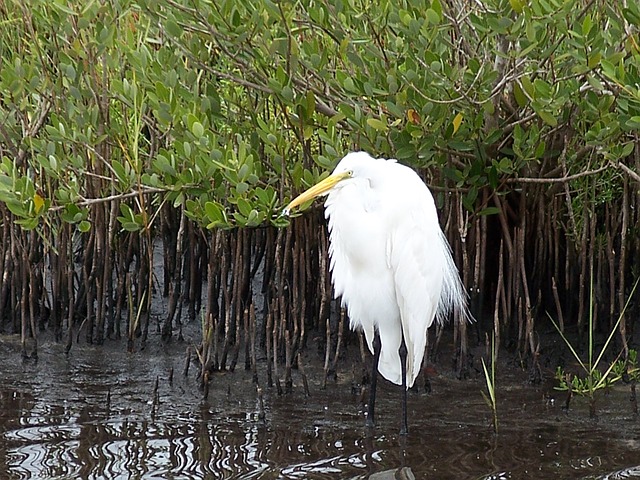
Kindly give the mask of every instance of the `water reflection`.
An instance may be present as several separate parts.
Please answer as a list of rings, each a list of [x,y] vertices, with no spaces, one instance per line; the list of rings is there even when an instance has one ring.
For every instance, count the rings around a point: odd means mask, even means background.
[[[585,478],[585,480],[589,479],[596,480],[615,480],[632,479],[636,479],[640,478],[640,465],[609,473],[601,476],[590,476]]]
[[[375,473],[369,476],[367,480],[415,480],[415,476],[412,471],[410,467],[403,467],[401,468],[393,469]]]
[[[256,423],[251,414],[243,418],[234,416],[221,423],[210,423],[202,420],[191,423],[172,423],[120,420],[98,423],[81,424],[73,423],[26,426],[5,432],[2,443],[6,445],[5,467],[10,478],[115,478],[121,476],[133,478],[306,478],[334,478],[347,471],[366,469],[366,454],[359,451],[355,441],[349,449],[334,438],[330,441],[314,440],[304,435],[279,435],[264,424]],[[380,460],[379,453],[375,453],[368,458]],[[290,463],[296,457],[299,461]]]
[[[10,363],[0,373],[0,479],[135,478],[218,478],[263,479],[342,478],[379,480],[425,478],[445,479],[574,478],[605,479],[640,478],[639,427],[618,406],[627,393],[613,391],[599,407],[607,421],[593,422],[578,412],[567,415],[539,400],[542,395],[529,387],[517,386],[503,392],[500,414],[501,432],[497,437],[488,429],[490,417],[479,392],[483,382],[461,382],[439,377],[436,392],[429,396],[410,394],[411,432],[407,438],[398,437],[397,390],[383,386],[380,393],[380,423],[374,431],[365,430],[358,402],[345,381],[321,390],[317,383],[309,399],[298,388],[292,396],[279,397],[265,391],[266,420],[260,420],[251,375],[241,371],[215,378],[216,387],[205,402],[190,379],[175,378],[173,383],[167,382],[167,370],[183,361],[181,354],[146,354],[137,357],[113,351],[108,362],[100,351],[84,351],[67,358],[59,355],[55,345],[43,350],[39,364],[21,364],[18,356],[6,355],[0,343],[0,356]],[[158,381],[157,403],[154,399],[156,377]]]
[[[270,467],[265,459],[261,444],[259,427],[254,426],[242,432],[231,426],[207,425],[202,422],[191,424],[152,423],[122,420],[99,424],[79,425],[75,424],[34,426],[6,432],[3,440],[7,447],[5,464],[11,477],[18,478],[113,478],[120,476],[168,478],[175,475],[184,478],[238,478],[251,470],[252,474],[244,478],[253,478]],[[242,435],[244,442],[238,441]]]

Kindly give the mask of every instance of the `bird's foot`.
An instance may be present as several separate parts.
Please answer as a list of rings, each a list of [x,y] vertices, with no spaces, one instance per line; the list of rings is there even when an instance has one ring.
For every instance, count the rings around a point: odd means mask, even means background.
[[[408,435],[408,429],[407,425],[403,425],[400,430],[399,434],[403,436],[406,435]]]

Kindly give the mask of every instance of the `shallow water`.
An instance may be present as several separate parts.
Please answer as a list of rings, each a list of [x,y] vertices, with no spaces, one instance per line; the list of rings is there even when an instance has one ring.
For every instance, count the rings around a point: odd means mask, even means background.
[[[494,436],[489,426],[490,413],[480,393],[484,386],[484,379],[458,381],[440,373],[431,379],[432,394],[409,393],[410,434],[404,438],[399,436],[399,389],[382,381],[377,404],[378,426],[372,431],[365,430],[359,397],[352,392],[351,372],[344,372],[323,391],[320,387],[321,374],[310,358],[307,367],[312,395],[306,399],[296,371],[293,394],[281,396],[265,387],[265,420],[260,420],[256,389],[245,370],[215,375],[209,398],[204,401],[193,377],[183,377],[185,343],[127,355],[120,343],[105,347],[77,346],[65,357],[62,345],[45,342],[40,348],[38,362],[22,361],[14,339],[3,336],[0,340],[0,479],[133,478],[185,479],[216,478],[268,479],[282,478],[373,479],[409,478],[460,479],[640,478],[640,425],[631,412],[627,390],[622,386],[599,398],[597,422],[589,419],[585,401],[575,400],[569,414],[561,410],[562,396],[551,402],[551,389],[529,387],[519,379],[518,371],[498,370],[499,434]],[[174,368],[173,382],[169,382],[169,371]]]

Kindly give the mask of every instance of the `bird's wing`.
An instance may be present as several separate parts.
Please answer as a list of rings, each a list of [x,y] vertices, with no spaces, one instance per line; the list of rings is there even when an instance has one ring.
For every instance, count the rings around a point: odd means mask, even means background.
[[[444,255],[441,234],[432,200],[430,206],[428,200],[417,208],[407,209],[397,219],[397,224],[390,234],[389,240],[390,244],[389,254],[390,264],[394,274],[396,296],[399,308],[403,333],[408,352],[407,361],[407,387],[412,386],[420,370],[425,349],[427,328],[432,324],[437,310],[443,283],[444,269],[446,260]]]

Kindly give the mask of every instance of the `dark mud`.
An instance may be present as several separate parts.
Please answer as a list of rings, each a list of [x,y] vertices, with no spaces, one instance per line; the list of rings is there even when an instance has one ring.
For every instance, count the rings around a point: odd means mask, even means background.
[[[312,396],[306,398],[299,373],[295,371],[293,394],[278,396],[274,389],[264,388],[265,419],[261,419],[258,397],[251,373],[242,370],[214,375],[208,399],[204,401],[193,372],[189,377],[182,376],[187,342],[164,345],[153,337],[144,351],[128,354],[120,342],[98,347],[79,345],[66,357],[63,345],[42,341],[38,361],[22,361],[19,346],[12,337],[0,337],[0,479],[135,478],[243,478],[247,479],[304,478],[390,478],[478,479],[621,478],[640,477],[640,425],[631,412],[628,389],[623,384],[598,398],[598,420],[589,419],[587,402],[576,398],[569,413],[562,410],[563,396],[553,391],[550,383],[538,388],[526,384],[526,372],[505,364],[498,369],[499,435],[490,428],[491,414],[482,397],[484,378],[459,381],[442,372],[431,377],[432,394],[409,392],[410,435],[399,437],[399,390],[394,386],[381,381],[378,404],[378,426],[372,431],[365,430],[359,390],[353,388],[353,372],[343,370],[323,391],[321,363],[313,358],[304,358]],[[264,370],[259,372],[260,383],[265,384]]]

